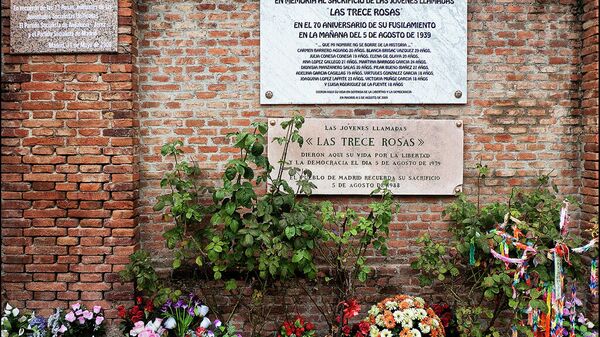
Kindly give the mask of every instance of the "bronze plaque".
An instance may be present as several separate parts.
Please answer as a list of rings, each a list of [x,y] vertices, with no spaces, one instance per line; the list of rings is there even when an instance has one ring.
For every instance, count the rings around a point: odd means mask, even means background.
[[[344,195],[367,195],[379,186],[384,180],[388,180],[390,190],[397,195],[451,195],[461,191],[463,182],[463,121],[455,120],[372,119],[330,119],[308,118],[300,131],[305,143],[301,148],[297,144],[290,145],[286,160],[289,166],[308,169],[313,173],[312,181],[317,187],[313,194]],[[286,119],[269,119],[269,137],[268,156],[270,163],[277,168],[283,151],[283,146],[272,141],[274,137],[285,136],[285,131],[278,125]],[[292,186],[296,186],[291,178]]]
[[[118,5],[117,0],[11,0],[10,37],[11,52],[19,54],[70,53],[116,52],[118,41]]]

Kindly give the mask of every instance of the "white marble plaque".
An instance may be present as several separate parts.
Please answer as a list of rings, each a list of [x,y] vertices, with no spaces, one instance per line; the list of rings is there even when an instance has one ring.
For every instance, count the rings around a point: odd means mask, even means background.
[[[463,132],[462,121],[456,120],[369,119],[327,119],[309,118],[299,132],[304,138],[304,144],[301,148],[296,144],[290,146],[286,159],[288,166],[309,169],[313,175],[312,181],[317,187],[313,194],[342,195],[367,195],[375,189],[386,179],[390,182],[390,190],[397,195],[451,195],[461,191],[463,182]],[[268,157],[271,164],[278,168],[284,147],[272,141],[276,137],[284,136],[285,131],[278,125],[286,119],[269,119],[269,138]],[[292,178],[290,183],[295,186]],[[286,173],[285,178],[290,179]]]
[[[261,45],[260,64],[261,104],[465,104],[467,96],[467,0],[260,0]]]
[[[11,53],[26,54],[111,52],[117,52],[118,42],[118,5],[117,0],[11,0],[10,11],[10,37]]]

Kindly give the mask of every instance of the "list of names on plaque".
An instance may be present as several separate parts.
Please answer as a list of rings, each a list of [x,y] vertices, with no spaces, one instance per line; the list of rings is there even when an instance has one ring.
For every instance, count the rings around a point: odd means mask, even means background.
[[[384,180],[388,180],[390,190],[396,195],[453,195],[463,187],[463,133],[462,122],[454,120],[336,119],[309,118],[299,132],[305,138],[302,148],[295,144],[290,147],[286,158],[289,166],[309,170],[313,173],[312,181],[317,187],[313,194],[366,195],[379,187]],[[268,150],[268,158],[271,163],[279,163],[283,150],[283,145],[270,141]],[[284,136],[285,132],[279,125],[284,119],[271,119],[268,136],[271,141],[276,137]],[[290,178],[293,186],[295,178]]]
[[[117,0],[11,0],[10,30],[11,52],[23,54],[52,53],[116,52],[118,35],[118,5]]]
[[[412,103],[453,104],[466,103],[467,60],[466,55],[466,13],[467,5],[466,0],[262,0],[261,5],[261,104],[293,104]]]

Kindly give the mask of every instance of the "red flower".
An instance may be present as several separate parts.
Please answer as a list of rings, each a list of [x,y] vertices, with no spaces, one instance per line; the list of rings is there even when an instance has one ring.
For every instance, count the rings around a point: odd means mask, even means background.
[[[148,312],[152,312],[154,310],[154,306],[151,300],[147,300],[146,304],[144,308],[144,310]]]
[[[287,327],[286,326],[285,331],[287,336],[291,336],[292,335],[292,331],[291,328]]]
[[[349,319],[358,315],[360,311],[360,306],[358,303],[355,299],[352,299],[345,302],[344,301],[344,306],[346,307],[343,312],[344,314],[344,318],[345,318]]]
[[[138,305],[142,303],[142,298],[143,297],[140,296],[136,297],[136,304],[138,304]]]
[[[134,324],[135,323],[142,320],[143,315],[143,311],[140,310],[138,306],[135,306],[130,310],[131,320]]]
[[[309,330],[314,330],[315,327],[313,323],[310,322],[306,324],[305,329],[311,331]]]
[[[359,331],[361,334],[367,335],[369,333],[370,327],[370,323],[365,321],[361,321],[358,325]]]
[[[347,336],[349,336],[350,335],[351,329],[349,325],[345,325],[342,329],[343,334]]]
[[[124,319],[126,316],[126,311],[124,306],[122,305],[121,304],[118,308],[118,315],[119,317]]]
[[[203,334],[206,330],[205,329],[201,327],[197,327],[195,332],[197,332],[195,333],[199,336]]]

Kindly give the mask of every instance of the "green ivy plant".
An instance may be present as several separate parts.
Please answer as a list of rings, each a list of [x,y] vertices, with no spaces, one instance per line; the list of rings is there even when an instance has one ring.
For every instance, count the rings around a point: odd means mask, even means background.
[[[422,245],[419,256],[412,264],[413,269],[420,271],[419,279],[422,286],[428,286],[438,281],[454,300],[457,319],[461,336],[500,336],[494,325],[508,308],[514,313],[513,324],[527,317],[526,311],[529,307],[547,312],[546,302],[542,301],[544,289],[554,282],[554,263],[545,254],[558,242],[562,242],[571,248],[578,246],[583,242],[580,236],[572,234],[563,239],[558,228],[563,199],[559,198],[556,186],[550,185],[548,176],[539,177],[538,187],[530,191],[514,189],[506,203],[493,203],[481,206],[477,197],[477,203],[470,202],[465,195],[460,195],[457,200],[448,206],[444,213],[453,223],[450,230],[454,238],[450,243],[433,241],[427,234],[416,241]],[[516,265],[508,265],[492,256],[489,247],[496,248],[504,239],[494,229],[501,223],[506,223],[506,231],[512,234],[515,229],[522,233],[518,242],[525,245],[533,245],[540,253],[535,255],[527,270],[531,278],[529,283],[519,279],[515,285],[516,295],[513,299],[513,282]],[[564,264],[565,282],[583,279],[585,268],[578,254],[571,254],[570,264]],[[520,332],[528,336],[534,336],[529,327],[515,324]],[[509,256],[521,257],[522,252],[509,244]],[[479,164],[480,180],[484,179],[488,168]]]
[[[137,292],[149,296],[153,301],[156,306],[160,306],[168,299],[175,299],[181,295],[181,291],[172,289],[164,286],[154,268],[149,253],[144,250],[138,250],[130,256],[130,262],[125,266],[127,267],[119,272],[119,276],[123,282],[134,282]]]
[[[183,159],[182,142],[178,141],[163,146],[161,154],[175,161],[174,170],[166,174],[160,185],[169,192],[159,197],[155,210],[164,212],[166,217],[174,220],[175,226],[164,234],[169,248],[174,250],[173,268],[177,269],[192,259],[208,279],[224,280],[225,290],[237,295],[237,300],[227,322],[239,306],[244,306],[251,317],[252,335],[259,334],[268,316],[268,311],[262,308],[265,291],[276,283],[298,276],[314,279],[318,273],[312,253],[321,234],[321,225],[317,216],[319,207],[307,199],[315,186],[310,180],[312,172],[293,167],[286,157],[291,143],[302,147],[303,139],[299,132],[304,122],[304,117],[295,116],[282,122],[280,126],[285,130],[284,136],[272,139],[284,148],[279,163],[270,163],[265,153],[268,127],[266,123],[260,122],[253,123],[251,129],[229,134],[232,144],[239,152],[235,158],[227,161],[220,186],[209,189],[197,183],[200,172],[197,165]],[[218,300],[213,298],[213,312],[219,315]],[[294,180],[296,188],[292,188],[289,180]],[[213,197],[203,203],[207,196]]]
[[[345,303],[354,298],[357,285],[366,281],[371,271],[367,263],[366,253],[368,248],[372,248],[377,252],[383,255],[387,255],[387,242],[389,234],[389,225],[392,219],[395,208],[391,191],[387,187],[388,182],[384,182],[381,187],[372,192],[371,196],[379,199],[369,204],[369,213],[362,215],[350,207],[338,211],[330,201],[320,203],[320,216],[319,220],[323,225],[320,236],[322,241],[316,246],[317,258],[324,264],[326,272],[322,276],[325,284],[331,287],[335,298],[329,303],[319,303],[313,296],[311,292],[304,288],[305,292],[309,297],[327,322],[331,331],[341,336],[342,332],[340,324],[335,319],[340,317],[340,322],[344,322],[343,311]]]

